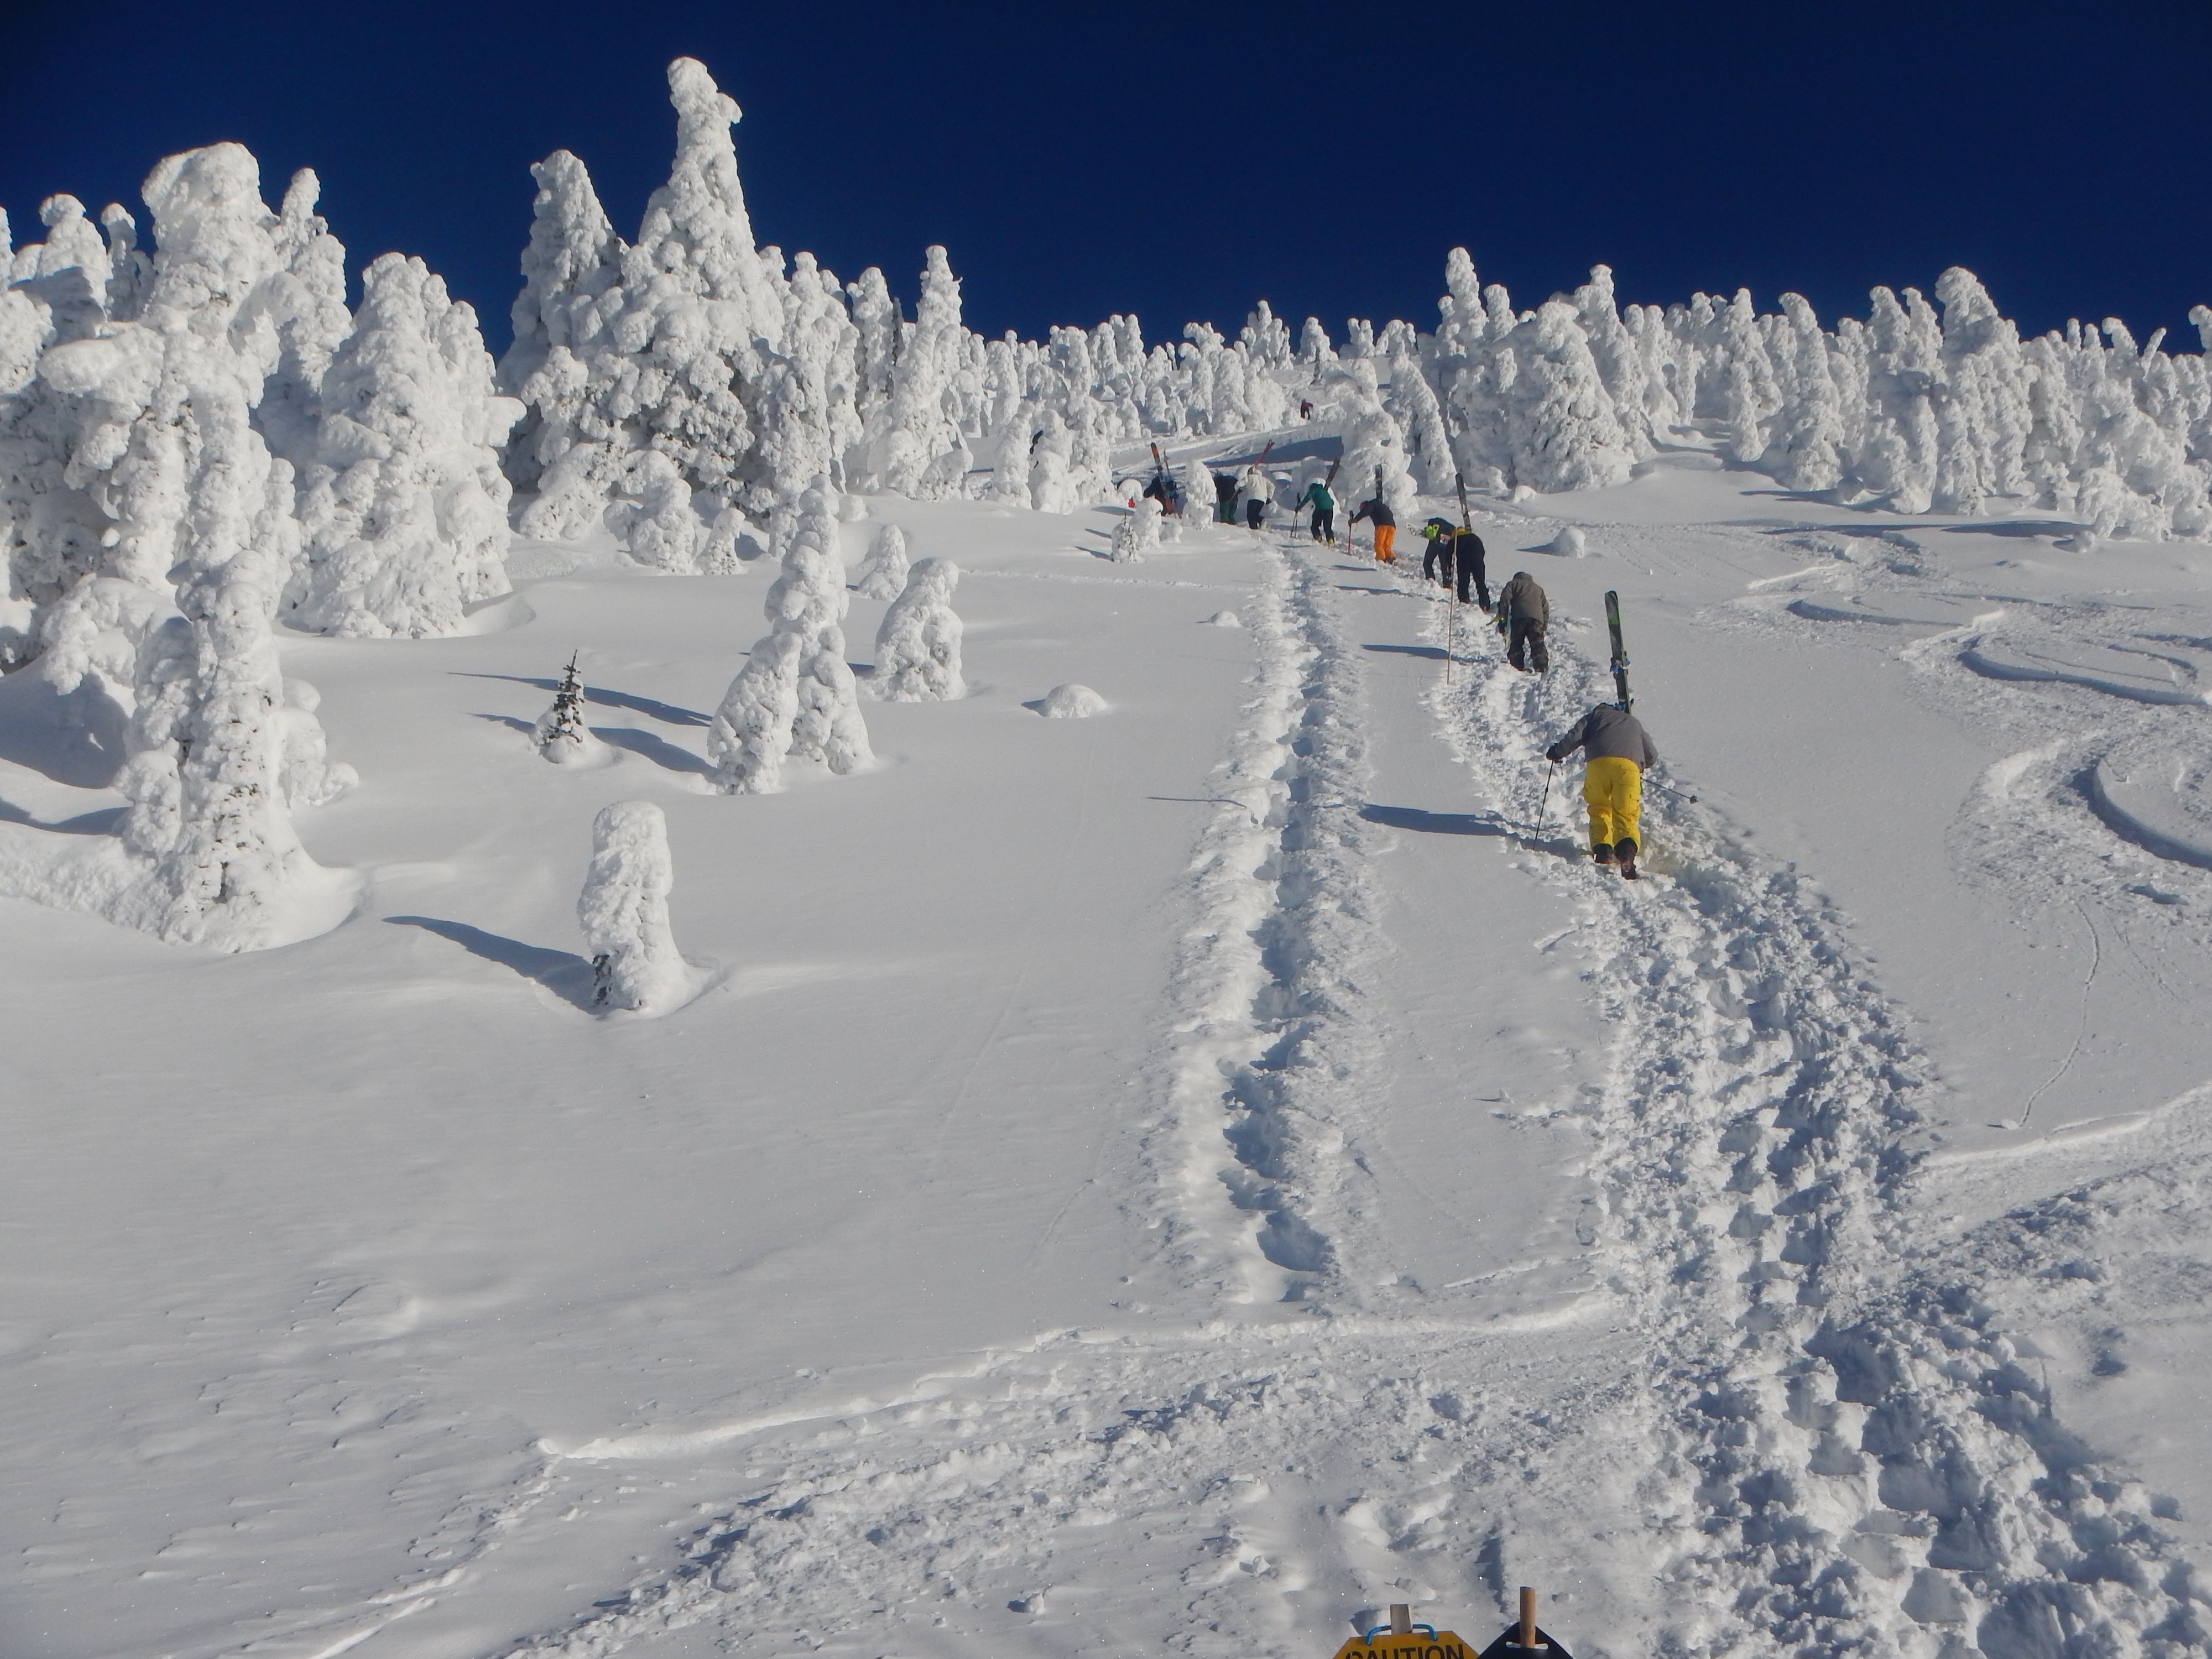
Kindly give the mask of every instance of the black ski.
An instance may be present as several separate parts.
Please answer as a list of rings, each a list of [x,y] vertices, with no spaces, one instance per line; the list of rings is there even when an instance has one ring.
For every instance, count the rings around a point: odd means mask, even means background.
[[[1618,706],[1623,713],[1632,712],[1632,702],[1627,675],[1629,661],[1624,645],[1617,591],[1609,590],[1603,595],[1611,646],[1610,666],[1618,695]]]

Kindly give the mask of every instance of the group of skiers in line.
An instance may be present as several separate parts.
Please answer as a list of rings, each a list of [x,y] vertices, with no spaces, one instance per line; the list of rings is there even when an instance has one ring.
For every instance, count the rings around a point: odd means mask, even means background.
[[[1545,751],[1555,765],[1579,749],[1585,753],[1584,798],[1594,863],[1616,867],[1626,879],[1638,880],[1642,770],[1657,760],[1656,747],[1634,714],[1620,705],[1601,704],[1593,708]],[[1547,673],[1548,597],[1529,572],[1517,570],[1498,594],[1494,611],[1486,578],[1486,548],[1472,527],[1431,517],[1424,526],[1423,580],[1442,582],[1462,605],[1473,599],[1507,639],[1507,663],[1517,672]],[[1395,564],[1395,514],[1378,494],[1354,509],[1350,523],[1370,522],[1374,527],[1376,560]],[[1316,480],[1297,504],[1312,509],[1311,533],[1315,540],[1334,544],[1334,500],[1325,481]],[[1248,521],[1256,532],[1261,514],[1250,511]]]
[[[1601,704],[1594,708],[1544,751],[1555,766],[1579,750],[1585,754],[1584,795],[1593,861],[1638,880],[1642,772],[1658,759],[1656,746],[1634,714],[1620,704]],[[1486,550],[1472,527],[1431,517],[1424,526],[1423,580],[1440,582],[1454,592],[1458,605],[1473,601],[1494,619],[1507,644],[1507,661],[1516,672],[1547,673],[1548,597],[1529,572],[1518,570],[1499,592],[1493,607],[1486,574]],[[1248,529],[1258,533],[1274,496],[1273,484],[1256,462],[1239,475],[1213,474],[1218,522],[1233,523],[1241,501]],[[1376,562],[1395,565],[1395,515],[1379,493],[1355,507],[1348,522],[1371,524]],[[1310,483],[1292,510],[1311,508],[1310,533],[1315,541],[1335,545],[1335,500],[1325,478]]]

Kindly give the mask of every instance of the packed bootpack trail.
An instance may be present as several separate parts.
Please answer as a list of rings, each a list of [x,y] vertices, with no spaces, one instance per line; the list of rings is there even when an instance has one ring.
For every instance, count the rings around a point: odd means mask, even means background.
[[[134,216],[49,198],[42,242],[0,246],[0,858],[11,1297],[0,1312],[0,1651],[34,1658],[1141,1653],[1320,1659],[1413,1611],[1468,1634],[1540,1616],[1572,1654],[2165,1659],[2204,1649],[2212,1468],[2200,1444],[2212,1182],[2212,369],[2113,320],[2026,340],[1962,269],[1825,326],[1798,296],[1623,305],[1608,270],[1528,310],[1451,249],[1434,327],[1250,317],[1148,343],[1133,316],[1026,342],[974,332],[946,251],[927,250],[915,303],[757,242],[738,174],[732,98],[679,58],[670,178],[619,234],[574,153],[544,160],[507,355],[418,258],[349,264],[306,170],[270,208],[254,157],[224,143],[161,161]]]

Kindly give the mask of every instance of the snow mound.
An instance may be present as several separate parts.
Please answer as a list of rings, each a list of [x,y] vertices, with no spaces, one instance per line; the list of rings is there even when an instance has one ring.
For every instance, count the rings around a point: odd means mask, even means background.
[[[1065,684],[1055,687],[1042,698],[1025,705],[1048,719],[1085,719],[1104,712],[1110,707],[1102,696],[1089,687],[1078,684]]]
[[[1228,629],[1243,627],[1242,620],[1234,611],[1223,610],[1217,611],[1206,619],[1204,625]]]
[[[1551,542],[1541,550],[1559,556],[1579,558],[1590,556],[1590,550],[1583,531],[1578,526],[1568,526],[1563,527]]]

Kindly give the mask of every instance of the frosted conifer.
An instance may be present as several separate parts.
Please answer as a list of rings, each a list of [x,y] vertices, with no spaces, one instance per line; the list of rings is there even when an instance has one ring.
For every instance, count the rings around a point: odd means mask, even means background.
[[[576,910],[593,969],[595,1005],[608,1010],[650,1013],[665,1011],[684,1001],[693,988],[692,975],[674,942],[667,903],[673,879],[665,814],[656,804],[635,800],[612,803],[593,821],[592,855]]]
[[[532,741],[542,757],[556,764],[573,764],[594,756],[600,749],[599,742],[585,724],[584,688],[574,653],[562,672],[553,703],[532,726]]]
[[[618,501],[608,507],[604,516],[606,527],[622,539],[629,556],[639,564],[675,574],[695,574],[701,568],[701,556],[708,538],[708,529],[695,511],[692,491],[672,459],[658,450],[646,450],[631,458],[631,486],[640,496],[637,501]]]
[[[728,690],[708,732],[708,747],[718,787],[731,793],[769,793],[781,787],[781,769],[787,758],[821,760],[833,773],[849,773],[873,758],[859,708],[856,683],[846,659],[842,621],[850,600],[836,550],[836,526],[824,488],[807,491],[793,538],[764,605],[771,632],[757,644]]]
[[[1111,548],[1111,558],[1117,562],[1139,562],[1147,550],[1158,546],[1161,532],[1161,507],[1155,497],[1145,496],[1116,525]]]
[[[374,262],[364,276],[362,312],[323,379],[317,457],[301,507],[307,538],[306,566],[293,598],[295,624],[309,630],[353,637],[435,637],[459,632],[467,605],[510,591],[503,562],[510,537],[505,513],[510,488],[499,466],[496,447],[522,409],[516,401],[495,395],[493,363],[483,344],[471,307],[449,300],[443,283],[419,260],[391,252]]]
[[[898,702],[954,700],[965,695],[961,661],[962,623],[951,608],[951,599],[961,574],[958,566],[949,559],[927,558],[916,562],[902,592],[887,611],[876,636],[876,659],[872,690],[882,700]]]
[[[904,589],[908,580],[908,564],[904,534],[898,526],[886,523],[878,531],[859,577],[855,590],[865,597],[879,599],[895,599]]]

